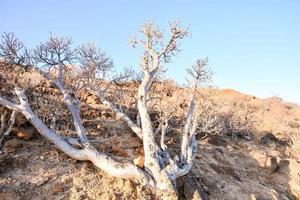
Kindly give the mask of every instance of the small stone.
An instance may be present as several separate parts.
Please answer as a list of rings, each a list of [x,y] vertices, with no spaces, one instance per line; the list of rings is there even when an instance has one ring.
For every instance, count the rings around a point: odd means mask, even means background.
[[[64,188],[62,184],[60,183],[55,183],[54,185],[53,192],[56,193],[60,193],[64,191]]]
[[[139,166],[137,167],[143,168],[144,166],[144,157],[142,156],[140,156],[136,158],[133,160],[134,165]]]
[[[64,183],[66,183],[69,179],[69,177],[64,175],[64,176],[61,177],[61,181]]]
[[[254,194],[252,194],[251,193],[250,198],[249,200],[256,200],[256,198]]]

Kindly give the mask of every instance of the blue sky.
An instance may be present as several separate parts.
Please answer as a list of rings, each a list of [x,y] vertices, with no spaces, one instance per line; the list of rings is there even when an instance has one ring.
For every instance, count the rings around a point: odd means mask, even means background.
[[[107,1],[77,0],[0,0],[0,32],[6,31],[13,32],[30,47],[34,47],[38,42],[46,40],[50,32],[59,35],[66,35],[72,37],[76,45],[82,42],[93,41],[113,58],[116,66],[121,67],[128,66],[137,67],[138,61],[138,52],[130,48],[128,44],[129,38],[146,20],[154,20],[167,32],[168,22],[180,18],[184,26],[189,26],[192,36],[182,41],[181,47],[183,51],[168,66],[167,76],[179,82],[184,82],[185,68],[192,64],[200,57],[209,57],[211,66],[215,72],[214,84],[221,88],[232,88],[242,92],[263,97],[277,95],[289,101],[300,103],[300,0],[245,0],[241,1],[235,0],[197,0],[193,1],[183,0],[144,1],[138,0],[111,0]]]

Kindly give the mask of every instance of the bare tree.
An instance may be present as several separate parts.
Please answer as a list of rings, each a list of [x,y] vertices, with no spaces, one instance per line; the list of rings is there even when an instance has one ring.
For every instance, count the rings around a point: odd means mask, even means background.
[[[11,64],[20,64],[25,66],[31,65],[33,61],[31,57],[31,51],[24,46],[24,44],[15,37],[14,33],[9,33],[3,32],[2,37],[0,45],[0,57],[5,61],[10,63]]]
[[[195,157],[196,149],[195,133],[198,124],[197,115],[195,112],[195,101],[196,89],[199,82],[207,77],[203,77],[204,67],[208,62],[201,60],[189,71],[192,79],[191,96],[182,139],[180,160],[176,160],[171,158],[166,150],[167,149],[162,139],[162,148],[159,147],[155,140],[155,135],[151,119],[148,112],[146,101],[149,90],[157,74],[164,70],[163,65],[169,62],[171,58],[179,52],[178,41],[186,37],[189,34],[187,30],[179,27],[179,21],[176,21],[170,24],[171,35],[168,41],[164,44],[165,41],[162,33],[157,26],[152,23],[148,23],[141,27],[140,32],[143,37],[142,39],[132,38],[132,46],[141,45],[144,50],[144,54],[142,59],[141,66],[143,73],[143,79],[138,90],[138,108],[141,120],[143,135],[143,144],[145,155],[145,169],[153,178],[160,195],[165,198],[173,198],[176,196],[175,181],[178,177],[182,176],[188,173],[192,166]],[[162,136],[164,137],[167,128],[167,124],[165,124],[162,129]]]
[[[142,180],[142,183],[146,185],[151,185],[153,184],[149,178],[137,167],[131,163],[118,162],[106,155],[97,151],[89,142],[86,133],[86,131],[82,124],[80,114],[80,103],[76,94],[71,88],[66,88],[64,76],[69,72],[68,64],[72,64],[73,59],[75,59],[75,51],[71,49],[72,41],[68,38],[63,37],[61,38],[51,36],[49,41],[40,44],[35,50],[33,55],[36,62],[42,66],[42,68],[32,66],[47,78],[50,82],[54,83],[63,95],[63,100],[67,108],[72,115],[73,122],[79,139],[61,136],[53,130],[46,126],[44,122],[33,112],[29,103],[24,88],[16,87],[14,91],[19,102],[17,103],[8,100],[0,96],[0,104],[16,112],[22,113],[27,118],[40,134],[52,142],[61,150],[71,157],[78,160],[88,160],[111,175],[125,178],[136,177]]]
[[[33,67],[42,74],[60,90],[65,104],[71,115],[78,136],[77,139],[61,136],[56,132],[45,125],[32,110],[24,90],[17,86],[14,91],[18,99],[18,104],[0,96],[0,104],[16,112],[22,113],[41,134],[52,142],[61,150],[74,159],[91,161],[96,166],[113,176],[125,178],[135,177],[140,179],[144,185],[152,187],[162,199],[177,199],[176,179],[187,174],[190,170],[195,158],[197,143],[195,139],[199,115],[195,101],[198,84],[207,80],[210,76],[206,68],[207,59],[200,60],[188,70],[190,77],[190,100],[181,142],[181,153],[172,158],[165,142],[165,136],[170,127],[169,122],[171,112],[165,112],[161,121],[160,129],[155,129],[151,120],[147,103],[150,89],[156,77],[165,71],[164,65],[170,62],[173,56],[179,52],[179,41],[188,36],[188,31],[179,26],[179,21],[170,24],[170,37],[166,40],[163,34],[155,24],[147,23],[140,28],[140,39],[135,38],[131,41],[133,46],[141,46],[143,50],[141,65],[143,76],[137,91],[137,107],[141,125],[137,125],[119,108],[107,99],[107,88],[115,81],[125,76],[124,74],[107,81],[107,76],[113,65],[110,58],[93,44],[86,44],[73,51],[71,46],[72,42],[69,38],[51,36],[47,42],[42,43],[34,50],[32,55],[37,65]],[[96,93],[101,101],[123,119],[137,136],[142,139],[145,159],[144,171],[131,163],[119,162],[95,149],[90,143],[80,116],[80,102],[76,92],[77,88],[83,88]],[[66,86],[68,75],[72,70],[73,64],[80,65],[80,81]],[[161,132],[160,146],[156,141],[154,136]],[[8,58],[13,62],[18,63],[18,57]],[[18,41],[14,37],[13,40],[5,40],[5,42]],[[2,45],[6,51],[12,51],[4,47],[10,45]],[[23,48],[12,50],[18,52]]]

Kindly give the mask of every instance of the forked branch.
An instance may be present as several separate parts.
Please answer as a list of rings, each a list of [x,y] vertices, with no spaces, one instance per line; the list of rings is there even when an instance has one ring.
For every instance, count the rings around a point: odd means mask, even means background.
[[[12,111],[10,118],[7,123],[6,120],[7,113],[4,111],[5,112],[1,114],[0,119],[1,124],[0,131],[0,150],[1,148],[2,142],[5,136],[7,136],[11,133],[12,129],[15,124],[16,117],[17,113],[16,111]]]
[[[62,151],[71,157],[78,160],[82,160],[91,161],[95,165],[106,172],[112,176],[120,177],[125,178],[136,178],[141,179],[142,183],[146,185],[153,185],[152,180],[142,172],[139,168],[134,165],[130,163],[121,163],[114,160],[108,156],[104,154],[99,152],[94,148],[88,144],[84,144],[80,150],[71,145],[66,138],[61,136],[48,128],[32,111],[27,98],[24,90],[20,89],[15,89],[15,92],[18,98],[20,104],[16,104],[7,100],[0,98],[0,104],[5,107],[12,108],[23,114],[31,123],[35,127],[39,133],[53,143]]]

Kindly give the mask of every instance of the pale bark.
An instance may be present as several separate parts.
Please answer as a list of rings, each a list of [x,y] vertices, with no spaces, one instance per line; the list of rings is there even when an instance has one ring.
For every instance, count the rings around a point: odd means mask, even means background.
[[[195,138],[196,130],[198,126],[198,116],[196,116],[193,122],[193,124],[190,132],[188,137],[187,138],[188,142],[186,147],[185,148],[187,149],[186,160],[180,168],[179,167],[175,167],[168,169],[167,170],[168,174],[170,174],[172,180],[175,180],[180,177],[185,175],[190,171],[192,167],[194,162],[197,149],[197,142]]]
[[[98,89],[97,92],[98,96],[103,104],[116,113],[117,117],[118,117],[122,118],[136,135],[137,135],[141,140],[143,136],[142,129],[135,123],[123,112],[119,109],[112,103],[105,98],[105,94]]]
[[[181,147],[181,153],[180,158],[181,162],[186,162],[187,156],[187,150],[189,139],[189,134],[193,118],[193,116],[195,108],[195,96],[197,84],[196,80],[193,81],[192,91],[190,99],[190,101],[186,118],[186,120],[183,133]]]
[[[159,53],[154,46],[161,42],[162,34],[156,26],[150,23],[143,26],[140,32],[145,36],[145,40],[138,40],[134,39],[132,42],[133,46],[140,44],[144,48],[145,52],[143,59],[142,68],[144,75],[138,90],[138,110],[140,115],[143,135],[143,144],[145,155],[145,169],[153,178],[156,184],[157,192],[161,197],[163,199],[177,199],[177,191],[175,187],[175,179],[180,175],[186,173],[180,173],[182,168],[190,168],[186,164],[185,160],[192,161],[192,159],[189,159],[194,152],[190,153],[189,143],[190,131],[190,127],[192,123],[195,104],[194,101],[194,95],[191,99],[190,107],[187,115],[187,119],[183,138],[182,155],[184,155],[181,160],[177,160],[178,164],[172,159],[170,157],[167,147],[164,142],[165,141],[166,127],[161,124],[154,133],[152,122],[149,115],[146,101],[148,92],[155,77],[162,68],[160,66],[160,62],[168,62],[172,55],[179,51],[176,40],[184,38],[187,34],[187,30],[178,28],[178,22],[171,25],[172,34],[170,39]],[[161,148],[155,143],[155,135],[161,131],[162,133],[160,143]]]
[[[197,116],[195,116],[195,99],[197,84],[203,74],[203,67],[207,62],[197,62],[193,69],[196,69],[195,81],[191,88],[191,97],[182,137],[181,150],[180,158],[171,158],[165,141],[165,137],[167,129],[167,123],[160,125],[156,131],[154,130],[147,105],[147,95],[155,78],[163,69],[162,65],[169,62],[172,56],[179,52],[178,40],[182,39],[188,35],[188,30],[178,27],[179,21],[172,23],[170,28],[171,34],[169,40],[165,44],[163,34],[154,24],[147,24],[139,31],[145,36],[145,40],[134,41],[134,44],[138,43],[142,45],[144,49],[142,68],[144,76],[138,88],[137,103],[138,112],[137,123],[134,123],[123,111],[107,100],[106,96],[98,85],[97,79],[95,75],[99,72],[105,74],[109,70],[112,65],[94,46],[83,47],[79,53],[82,60],[82,68],[86,70],[85,78],[94,80],[87,82],[92,89],[96,92],[103,104],[116,113],[117,117],[122,118],[137,136],[142,139],[143,143],[144,155],[145,163],[144,164],[145,172],[140,169],[131,163],[121,163],[116,161],[104,154],[97,151],[89,142],[80,117],[80,103],[77,97],[72,95],[63,82],[63,72],[67,72],[65,64],[71,64],[71,60],[78,59],[78,53],[71,48],[71,40],[68,38],[55,38],[51,37],[49,42],[42,44],[34,51],[37,61],[47,65],[50,70],[53,66],[58,67],[57,79],[51,80],[50,76],[37,68],[47,79],[55,83],[62,93],[64,102],[71,113],[75,128],[78,135],[78,139],[62,137],[53,130],[50,129],[33,113],[23,90],[18,89],[15,91],[20,103],[18,104],[8,101],[0,96],[0,104],[10,109],[23,114],[37,130],[40,134],[56,145],[59,149],[74,159],[90,161],[96,166],[113,176],[124,178],[135,177],[141,179],[144,185],[152,186],[160,197],[167,200],[174,199],[178,197],[175,185],[176,178],[186,175],[190,170],[194,161],[196,152],[196,144],[195,136],[198,123]],[[155,140],[155,134],[161,131],[160,147]]]
[[[9,124],[8,127],[4,133],[5,136],[9,135],[11,133],[12,129],[15,124],[15,121],[17,113],[16,111],[12,111],[12,113],[8,123]]]
[[[0,131],[0,147],[1,149],[2,142],[5,136],[8,136],[10,134],[13,127],[14,126],[17,113],[16,111],[12,111],[11,116],[9,120],[6,125],[6,113],[3,113],[1,116],[0,120],[1,124]]]
[[[170,178],[168,173],[166,171],[162,170],[165,166],[164,160],[161,156],[163,152],[161,150],[155,141],[155,137],[152,122],[150,116],[148,112],[146,100],[147,98],[147,94],[150,88],[156,71],[159,67],[159,63],[157,57],[154,57],[154,61],[152,66],[149,71],[144,71],[144,76],[138,90],[138,108],[140,115],[143,134],[143,142],[145,161],[145,169],[153,178],[156,184],[157,193],[163,199],[177,199],[177,192],[174,184]]]
[[[104,154],[99,152],[94,148],[87,143],[83,144],[82,149],[78,149],[73,146],[68,142],[69,140],[57,134],[51,130],[35,115],[31,109],[24,91],[16,88],[15,92],[21,104],[16,104],[4,99],[0,96],[0,104],[4,106],[19,112],[23,114],[31,123],[41,135],[56,145],[56,147],[71,157],[75,159],[80,160],[91,161],[94,165],[98,167],[112,176],[126,178],[131,178],[135,177],[141,180],[143,184],[148,185],[153,185],[151,178],[146,175],[137,167],[131,163],[121,163],[114,160],[108,156]]]
[[[74,105],[74,103],[71,98],[68,92],[65,87],[65,86],[61,80],[56,80],[55,83],[62,93],[63,95],[63,99],[68,109],[71,113],[76,131],[81,142],[86,142],[87,140],[87,138],[84,127],[82,125],[80,114],[80,105]],[[76,101],[75,103],[79,102],[77,98],[74,100]]]
[[[141,119],[141,123],[143,132],[143,141],[145,156],[145,167],[155,179],[158,178],[160,169],[160,164],[158,156],[158,149],[159,149],[155,141],[152,123],[150,116],[147,109],[146,102],[147,89],[151,86],[148,85],[151,84],[151,78],[152,78],[148,73],[144,73],[144,78],[138,90],[138,107]]]
[[[163,123],[161,130],[161,134],[160,145],[163,151],[164,151],[168,148],[167,147],[165,144],[165,136],[167,131],[168,125],[168,119],[165,123],[164,125]]]
[[[139,112],[138,112],[136,116],[136,125],[139,127],[141,127],[141,120]]]

